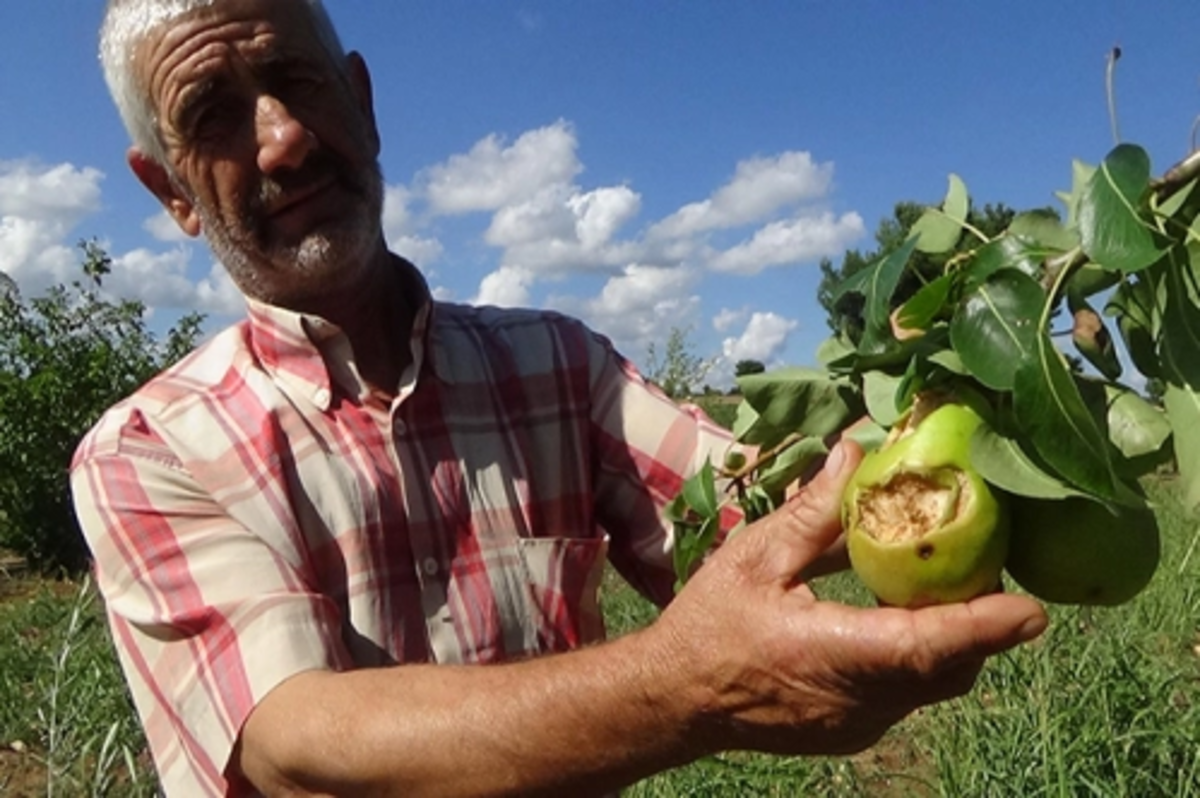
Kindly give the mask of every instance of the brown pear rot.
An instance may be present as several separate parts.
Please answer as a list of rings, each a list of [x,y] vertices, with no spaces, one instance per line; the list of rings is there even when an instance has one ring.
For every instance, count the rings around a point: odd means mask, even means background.
[[[894,606],[915,607],[966,600],[998,588],[1009,545],[1008,515],[1003,494],[994,493],[970,463],[969,446],[972,434],[983,422],[979,414],[965,404],[935,399],[915,404],[914,409],[896,425],[882,447],[866,455],[848,484],[843,497],[843,519],[852,569],[881,602]]]

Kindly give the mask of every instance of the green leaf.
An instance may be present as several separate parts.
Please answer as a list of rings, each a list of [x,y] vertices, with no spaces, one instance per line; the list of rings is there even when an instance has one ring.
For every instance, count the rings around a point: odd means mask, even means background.
[[[1155,453],[1162,449],[1172,434],[1172,426],[1164,412],[1136,392],[1124,386],[1106,384],[1104,387],[1107,399],[1107,420],[1109,439],[1124,457],[1132,459]]]
[[[864,286],[864,332],[859,345],[859,354],[880,354],[895,346],[895,340],[891,332],[890,318],[892,297],[899,282],[906,269],[917,240],[911,238],[883,259],[873,268],[869,270],[870,278]]]
[[[846,277],[831,290],[830,299],[831,304],[835,304],[848,294],[856,293],[865,295],[869,288],[869,284],[872,278],[873,268],[865,268]]]
[[[944,349],[930,355],[928,358],[929,362],[938,366],[954,374],[962,376],[969,376],[969,372],[963,363],[960,355],[952,349]]]
[[[990,276],[985,283],[968,296],[949,326],[952,346],[971,374],[986,386],[998,390],[1009,390],[1013,388],[1016,372],[1023,364],[1031,361],[1035,354],[1041,314],[1047,297],[1040,285],[1027,275],[1013,269],[1003,269]]]
[[[1159,270],[1157,266],[1124,282],[1111,294],[1105,309],[1106,315],[1116,316],[1118,329],[1124,342],[1126,351],[1135,368],[1146,378],[1159,378],[1164,375],[1156,344],[1161,324],[1158,294],[1151,272]]]
[[[872,420],[867,423],[858,424],[844,433],[844,438],[855,441],[867,452],[875,450],[882,446],[888,434],[888,430]]]
[[[1070,276],[1066,285],[1066,292],[1068,296],[1080,300],[1109,289],[1117,285],[1122,279],[1120,274],[1100,267],[1093,264],[1086,264],[1074,271]]]
[[[916,249],[924,253],[935,254],[946,252],[954,248],[960,239],[969,208],[969,199],[966,187],[962,180],[955,174],[950,174],[947,194],[940,209],[928,209],[911,228],[909,236],[917,240]]]
[[[1030,441],[1040,458],[1060,476],[1078,489],[1103,500],[1136,507],[1142,500],[1116,478],[1110,457],[1107,438],[1090,412],[1072,376],[1046,333],[1035,337],[1035,357],[1023,363],[1016,373],[1013,391],[1014,413],[1026,440]]]
[[[680,589],[703,560],[715,541],[719,530],[719,522],[717,518],[708,518],[696,523],[674,523],[673,564],[676,576],[676,590]]]
[[[896,401],[902,377],[891,375],[878,371],[868,371],[863,376],[863,395],[868,414],[877,423],[885,427],[891,427],[901,414]]]
[[[1036,464],[1014,439],[1000,435],[987,426],[980,426],[972,436],[970,454],[972,464],[986,481],[1012,494],[1045,499],[1060,499],[1084,494],[1047,472]]]
[[[733,427],[735,436],[745,443],[769,447],[777,444],[790,434],[797,433],[807,436],[823,437],[839,430],[863,412],[862,400],[855,388],[847,381],[813,369],[790,368],[743,376],[736,380],[744,398]]]
[[[1198,184],[1198,180],[1192,180],[1184,186],[1159,202],[1155,196],[1152,200],[1152,208],[1157,216],[1167,218],[1172,217],[1181,210],[1186,202],[1190,199]]]
[[[1058,253],[1015,236],[1005,235],[979,248],[964,270],[964,291],[969,293],[984,283],[994,274],[1005,269],[1012,269],[1023,273],[1036,281],[1041,280],[1044,259]]]
[[[1072,189],[1068,192],[1056,192],[1057,196],[1062,200],[1067,210],[1068,216],[1066,223],[1067,229],[1078,229],[1079,209],[1082,198],[1092,178],[1096,171],[1096,167],[1075,159],[1072,164]]]
[[[679,493],[664,507],[663,514],[666,519],[673,522],[686,522],[694,518],[689,509],[688,503],[682,493]]]
[[[1200,390],[1200,291],[1197,287],[1197,259],[1200,249],[1176,247],[1169,254],[1163,289],[1166,304],[1163,308],[1160,352],[1167,379],[1193,391]]]
[[[1112,151],[1093,175],[1080,199],[1078,222],[1082,247],[1091,260],[1103,267],[1128,273],[1142,270],[1159,259],[1163,253],[1155,242],[1153,229],[1142,216],[1146,213],[1151,166],[1149,156],[1137,145],[1121,144]]]
[[[715,480],[715,473],[710,461],[706,460],[701,469],[695,474],[684,482],[681,493],[688,506],[698,514],[705,518],[715,517],[719,511],[716,495]]]
[[[761,469],[757,476],[759,484],[776,506],[782,503],[786,488],[807,473],[820,458],[828,454],[828,448],[820,438],[809,437],[801,439],[794,444],[786,448]]]
[[[1175,437],[1175,449],[1180,483],[1184,488],[1186,506],[1193,510],[1200,509],[1200,395],[1197,391],[1169,383],[1164,394],[1164,403]]]
[[[855,352],[853,344],[845,336],[831,336],[823,341],[818,347],[816,353],[817,362],[828,367],[832,364],[848,356],[852,356]]]
[[[673,564],[677,579],[677,587],[683,585],[712,546],[720,529],[720,509],[716,496],[715,473],[710,461],[706,461],[703,467],[694,475],[685,481],[680,492],[665,508],[664,514],[672,523],[674,531]]]
[[[1063,225],[1056,214],[1047,210],[1034,210],[1018,214],[1012,221],[1008,229],[1008,234],[1025,240],[1034,246],[1047,250],[1062,252],[1071,250],[1080,244],[1077,232]]]
[[[907,330],[927,330],[944,314],[950,294],[955,282],[954,275],[944,274],[925,285],[897,310],[896,319],[900,326]]]

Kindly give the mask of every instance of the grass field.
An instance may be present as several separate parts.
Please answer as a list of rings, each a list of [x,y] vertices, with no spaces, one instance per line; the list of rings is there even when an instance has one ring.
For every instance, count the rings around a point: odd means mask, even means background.
[[[1100,610],[1051,607],[1052,626],[1040,641],[990,662],[973,694],[908,718],[872,750],[852,758],[790,759],[735,753],[709,758],[634,786],[626,794],[638,798],[689,796],[957,796],[1187,798],[1200,795],[1200,525],[1184,517],[1169,481],[1156,488],[1164,539],[1163,563],[1151,586],[1135,601],[1121,608]],[[91,588],[86,584],[5,578],[0,574],[0,792],[1,796],[152,795],[155,784]],[[603,584],[603,603],[611,634],[621,634],[653,620],[654,610],[615,578]],[[820,580],[815,586],[821,596],[858,604],[870,601],[849,574]]]

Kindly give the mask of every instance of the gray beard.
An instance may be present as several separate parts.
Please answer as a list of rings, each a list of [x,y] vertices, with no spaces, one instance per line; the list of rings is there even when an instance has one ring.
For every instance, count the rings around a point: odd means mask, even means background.
[[[247,297],[284,308],[297,301],[321,295],[343,283],[369,261],[382,240],[383,180],[377,164],[361,179],[363,212],[352,221],[321,227],[309,233],[295,245],[273,247],[265,251],[255,235],[253,219],[243,217],[235,227],[225,223],[215,211],[199,203],[194,204],[208,244],[239,290]]]

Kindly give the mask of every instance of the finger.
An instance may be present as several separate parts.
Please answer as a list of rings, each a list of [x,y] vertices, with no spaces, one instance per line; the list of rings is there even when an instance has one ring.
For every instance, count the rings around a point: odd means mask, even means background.
[[[855,442],[837,444],[827,457],[822,471],[795,496],[790,499],[778,510],[747,529],[743,535],[757,528],[755,555],[762,561],[758,564],[773,579],[788,585],[795,582],[806,566],[816,561],[837,540],[841,530],[840,505],[845,486],[862,457],[862,450]]]
[[[850,568],[850,561],[844,531],[814,560],[804,567],[795,579],[800,582],[806,582],[819,577],[844,571]]]
[[[1025,596],[1009,594],[990,594],[965,603],[926,607],[912,612],[913,636],[912,665],[919,671],[936,671],[949,664],[982,659],[1036,638],[1046,629],[1048,619],[1044,609],[1038,602]]]

